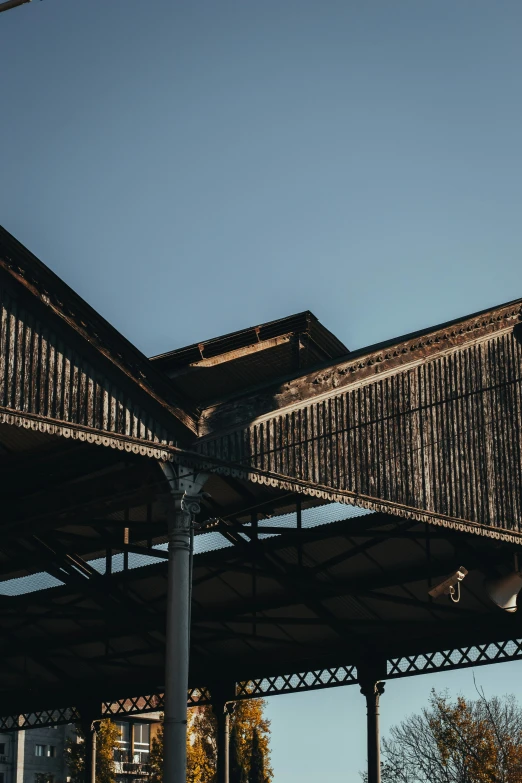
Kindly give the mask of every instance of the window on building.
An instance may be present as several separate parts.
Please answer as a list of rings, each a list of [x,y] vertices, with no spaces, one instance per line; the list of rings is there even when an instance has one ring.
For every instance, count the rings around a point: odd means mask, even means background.
[[[6,750],[6,743],[0,743],[0,755],[5,755]],[[0,782],[1,783],[1,780]]]
[[[38,756],[42,757],[46,755],[46,745],[39,744],[35,744],[35,755]]]
[[[134,744],[137,745],[149,747],[150,743],[150,724],[146,723],[136,723],[134,726]]]
[[[117,741],[117,746],[115,749],[114,757],[116,761],[124,761],[129,760],[130,748],[130,724],[126,722],[117,722],[117,726],[119,730],[120,735]]]
[[[150,723],[137,723],[133,725],[134,737],[134,760],[143,763],[147,763],[150,749]]]
[[[117,724],[120,734],[120,738],[119,736],[118,743],[123,747],[128,748],[130,745],[130,724],[125,722],[118,722]]]
[[[5,783],[5,776],[3,772],[0,772],[0,783]]]
[[[51,745],[50,745],[48,746],[47,747],[47,751],[46,753],[47,757],[54,758],[56,754],[56,747]]]

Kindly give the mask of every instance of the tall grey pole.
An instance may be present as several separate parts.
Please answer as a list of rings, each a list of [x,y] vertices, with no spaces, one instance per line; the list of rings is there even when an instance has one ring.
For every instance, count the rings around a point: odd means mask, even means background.
[[[217,775],[216,777],[217,783],[229,783],[230,767],[230,716],[234,714],[236,707],[235,696],[236,690],[235,681],[222,680],[218,683],[210,683],[209,686],[211,697],[211,702],[217,725],[217,762],[216,767]]]
[[[380,681],[370,681],[361,682],[361,693],[366,697],[367,711],[367,752],[368,774],[368,783],[381,783],[380,746],[379,705],[380,696],[384,693],[385,684]]]
[[[229,754],[230,732],[230,718],[226,704],[213,704],[213,709],[216,717],[217,725],[217,783],[229,783]]]
[[[181,466],[174,467],[169,463],[160,463],[168,482],[172,498],[168,512],[168,565],[166,631],[166,653],[164,711],[164,783],[186,783],[187,699],[189,666],[191,570],[191,528],[195,515],[200,511],[201,490],[206,478],[205,474],[194,475],[193,471]]]
[[[95,783],[96,777],[96,748],[97,742],[95,718],[99,716],[94,712],[90,706],[80,706],[81,724],[84,733],[85,751],[85,764],[84,779],[85,783]]]
[[[86,737],[86,762],[85,783],[95,783],[96,779],[96,755],[97,737],[95,728],[93,724],[91,729]]]

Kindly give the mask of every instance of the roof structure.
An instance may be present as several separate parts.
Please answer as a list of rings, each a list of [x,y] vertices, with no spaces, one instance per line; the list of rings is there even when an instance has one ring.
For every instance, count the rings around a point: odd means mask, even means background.
[[[179,399],[168,382],[135,347],[4,229],[0,227],[0,283],[2,332],[0,420],[55,432],[67,430],[66,437],[86,438],[88,433],[98,443],[107,438],[116,447],[140,441],[172,444],[181,437],[187,441],[196,428],[189,401]]]
[[[204,409],[199,419],[197,449],[204,455],[238,467],[252,480],[279,483],[287,488],[431,523],[511,541],[520,541],[521,497],[513,488],[522,485],[520,441],[522,430],[520,387],[522,356],[521,299],[510,303],[427,330],[352,353],[342,361],[331,361],[306,373],[293,374],[233,400],[226,400]]]
[[[203,703],[217,681],[233,681],[237,698],[357,682],[369,662],[387,677],[522,657],[520,617],[501,613],[485,594],[483,578],[509,573],[521,540],[521,300],[446,324],[351,353],[308,312],[147,359],[7,233],[0,235],[0,465],[3,477],[0,552],[0,693],[4,728],[21,728],[36,722],[70,721],[87,698],[111,714],[160,708],[164,677],[168,486],[158,461],[167,460],[209,471],[195,543],[192,613],[191,703]],[[429,587],[463,564],[468,570],[459,605],[430,599]]]
[[[153,364],[161,369],[181,392],[201,408],[208,407],[209,403],[238,396],[251,389],[256,389],[289,374],[302,371],[323,362],[344,357],[350,352],[334,335],[325,328],[311,312],[307,311],[292,316],[256,326],[196,344],[152,358]]]

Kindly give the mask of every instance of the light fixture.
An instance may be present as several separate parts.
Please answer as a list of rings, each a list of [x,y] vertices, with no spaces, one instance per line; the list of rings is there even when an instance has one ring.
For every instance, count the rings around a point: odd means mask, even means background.
[[[484,586],[488,597],[500,608],[505,611],[512,613],[517,612],[517,598],[518,594],[522,588],[522,575],[519,570],[518,555],[514,555],[514,571],[502,577],[491,579],[485,579]]]

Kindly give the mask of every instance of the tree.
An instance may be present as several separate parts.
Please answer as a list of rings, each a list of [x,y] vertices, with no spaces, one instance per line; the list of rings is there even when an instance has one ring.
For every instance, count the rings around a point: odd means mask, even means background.
[[[230,732],[229,761],[229,783],[248,783],[246,770],[241,756],[238,729],[234,723]]]
[[[96,783],[115,783],[114,749],[120,736],[118,727],[110,719],[99,721],[97,732],[96,743]],[[71,783],[84,783],[85,763],[85,746],[84,735],[81,726],[77,725],[76,730],[80,743],[69,738],[66,744],[65,755],[70,775]]]
[[[248,779],[248,783],[265,783],[266,780],[264,766],[264,757],[260,742],[259,732],[256,727],[253,734],[251,756],[249,775]]]
[[[249,777],[252,752],[252,746],[255,732],[257,733],[258,741],[263,760],[265,779],[268,783],[272,780],[273,774],[270,764],[270,722],[264,716],[266,701],[262,699],[237,701],[235,713],[232,718],[232,727],[236,727],[238,735],[239,757]]]
[[[522,783],[522,709],[512,696],[488,699],[481,691],[477,700],[466,700],[460,696],[454,701],[450,700],[447,693],[432,692],[428,707],[423,709],[420,715],[413,715],[391,729],[390,738],[382,742],[382,783]]]
[[[229,749],[231,773],[231,783],[247,783],[251,760],[254,731],[257,730],[258,742],[263,759],[264,775],[263,783],[270,783],[273,773],[270,764],[270,723],[263,715],[265,700],[253,699],[236,702],[236,711],[230,719],[230,734],[231,740]],[[217,743],[217,723],[211,707],[193,707],[188,713],[187,740],[187,783],[215,783],[216,777]],[[163,747],[163,733],[161,729],[152,741],[150,762],[151,766],[151,783],[162,783]],[[236,772],[232,771],[233,764],[237,764]],[[241,777],[234,779],[236,773]]]
[[[188,711],[187,754],[187,783],[213,783],[216,776],[216,762],[217,744],[216,740],[217,730],[217,723],[210,707],[197,707]]]
[[[149,758],[150,775],[149,779],[150,783],[162,783],[163,779],[163,760],[164,738],[164,733],[163,720],[162,720],[155,735],[151,740],[151,746]]]

